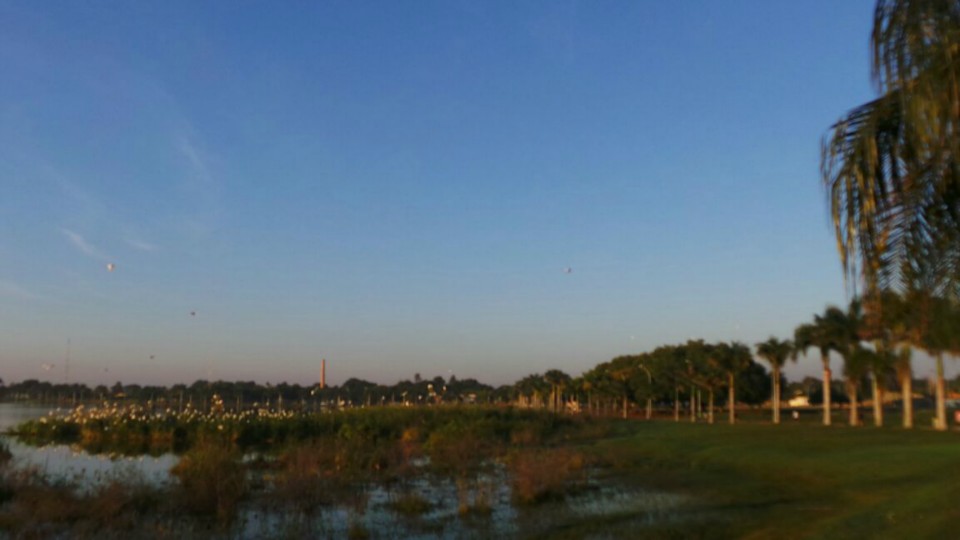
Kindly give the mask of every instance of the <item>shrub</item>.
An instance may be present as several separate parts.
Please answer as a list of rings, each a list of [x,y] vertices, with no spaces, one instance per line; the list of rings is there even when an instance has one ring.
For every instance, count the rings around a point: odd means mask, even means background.
[[[178,479],[178,500],[191,512],[204,515],[214,515],[222,522],[227,522],[233,517],[236,507],[248,491],[248,484],[244,467],[239,462],[239,455],[226,444],[219,442],[203,441],[185,454],[171,470],[171,474]]]
[[[476,473],[484,463],[497,456],[500,447],[499,442],[494,434],[489,432],[489,427],[480,422],[463,422],[454,420],[431,433],[426,442],[425,448],[431,460],[431,465],[443,473],[456,473],[462,476],[469,476]]]
[[[581,479],[585,461],[583,455],[578,452],[563,448],[534,451],[521,451],[510,457],[509,464],[514,500],[523,504],[532,504],[548,498],[562,496],[566,489],[574,482]]]
[[[301,512],[310,513],[319,505],[330,502],[331,496],[328,478],[334,461],[330,446],[317,442],[309,445],[301,445],[287,450],[278,460],[279,469],[273,479],[273,493],[279,501],[291,505]]]

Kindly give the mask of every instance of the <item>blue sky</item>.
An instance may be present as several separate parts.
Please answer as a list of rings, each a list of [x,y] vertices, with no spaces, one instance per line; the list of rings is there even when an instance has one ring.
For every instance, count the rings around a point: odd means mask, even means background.
[[[354,376],[387,383],[419,373],[508,383],[531,373],[557,367],[575,375],[614,356],[696,337],[757,342],[772,334],[788,338],[797,324],[846,296],[818,173],[820,137],[845,110],[870,98],[868,37],[873,1],[754,2],[442,2],[206,3],[186,2],[66,4],[5,2],[0,5],[0,377],[8,382],[33,377],[61,380],[69,338],[72,380],[171,384],[205,378],[311,383],[324,356],[332,383]],[[810,360],[787,373],[816,373],[818,362]]]

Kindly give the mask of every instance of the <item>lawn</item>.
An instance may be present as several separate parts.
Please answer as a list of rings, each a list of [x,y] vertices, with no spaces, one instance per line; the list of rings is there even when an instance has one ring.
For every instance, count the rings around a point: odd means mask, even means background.
[[[621,537],[788,538],[954,538],[960,529],[960,435],[926,430],[906,431],[895,428],[824,426],[803,422],[788,422],[778,426],[767,424],[709,425],[660,421],[623,423],[615,436],[587,443],[588,448],[606,468],[611,480],[686,495],[688,501],[669,519],[651,520],[647,517],[625,514],[591,523],[586,521],[557,530],[560,536],[574,537],[600,529],[608,536]]]

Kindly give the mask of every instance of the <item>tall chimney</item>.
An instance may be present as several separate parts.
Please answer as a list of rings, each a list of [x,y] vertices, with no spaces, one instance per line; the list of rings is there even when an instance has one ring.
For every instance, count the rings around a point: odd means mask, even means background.
[[[325,359],[322,359],[321,362],[320,380],[319,383],[320,389],[324,389],[325,387],[325,371],[326,363]]]

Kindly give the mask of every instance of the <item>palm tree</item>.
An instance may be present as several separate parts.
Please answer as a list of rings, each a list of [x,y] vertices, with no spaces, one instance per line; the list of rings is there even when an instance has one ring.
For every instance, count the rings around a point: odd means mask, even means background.
[[[629,382],[632,370],[628,367],[622,367],[610,373],[610,377],[616,392],[622,400],[621,415],[623,419],[628,418],[630,391],[630,386]]]
[[[590,415],[596,414],[594,396],[599,385],[598,375],[592,370],[581,375],[582,382],[581,387],[586,395],[587,403],[587,410]]]
[[[724,379],[728,379],[727,383],[729,384],[730,377],[722,358],[726,354],[723,349],[729,349],[729,345],[725,343],[705,345],[705,361],[697,375],[697,378],[702,386],[706,388],[708,393],[708,410],[707,417],[709,425],[714,423],[715,401],[715,394],[716,390],[724,385]]]
[[[701,389],[708,388],[710,369],[708,364],[709,346],[702,339],[694,340],[690,339],[683,347],[685,362],[687,367],[686,378],[690,385],[691,402],[690,413],[690,421],[695,422],[702,407]],[[712,389],[709,395],[712,399]]]
[[[794,337],[795,349],[794,353],[806,353],[807,348],[816,347],[820,351],[823,368],[823,425],[830,425],[832,412],[831,389],[832,374],[829,355],[831,351],[844,354],[851,335],[850,321],[846,312],[834,306],[828,306],[822,315],[814,315],[814,323],[802,324],[796,328]]]
[[[728,394],[727,398],[728,418],[728,423],[733,425],[736,421],[735,408],[736,396],[735,380],[738,374],[745,370],[752,362],[751,352],[748,346],[739,342],[734,342],[730,344],[722,343],[715,345],[712,351],[712,357],[717,364],[717,368],[725,373],[727,377]]]
[[[936,414],[935,429],[942,430],[947,430],[947,421],[945,403],[945,383],[943,359],[944,353],[948,351],[955,353],[959,350],[956,330],[957,324],[957,309],[953,303],[941,298],[932,298],[929,313],[930,317],[923,340],[923,348],[936,359]]]
[[[648,420],[652,419],[653,410],[654,384],[653,374],[649,366],[647,365],[651,358],[649,354],[644,354],[639,360],[637,366],[646,378],[640,376],[640,383],[636,385],[642,389],[642,394],[646,396],[646,400],[645,419]]]
[[[874,81],[881,95],[876,100],[853,109],[834,126],[828,140],[824,141],[821,161],[822,177],[827,190],[845,277],[863,277],[868,293],[885,289],[918,290],[930,298],[956,299],[960,291],[960,53],[960,3],[955,1],[877,0],[872,37]],[[940,338],[929,334],[922,345],[937,358],[937,429],[947,429],[942,384],[942,353],[946,347]],[[922,317],[934,322],[938,319],[929,312]]]
[[[912,347],[923,346],[921,336],[926,325],[923,316],[928,311],[922,299],[902,296],[894,291],[887,290],[868,296],[868,313],[866,318],[867,326],[872,329],[868,332],[874,340],[876,350],[885,352],[888,356],[888,369],[892,368],[900,387],[903,412],[903,426],[908,429],[913,427],[912,377]],[[882,409],[875,409],[875,415],[882,415]]]
[[[913,413],[912,368],[911,364],[912,350],[910,346],[901,346],[895,355],[894,364],[894,368],[897,378],[900,382],[902,406],[903,410],[903,427],[907,429],[913,428]]]
[[[850,403],[850,417],[849,422],[850,426],[856,426],[860,424],[859,415],[859,407],[858,390],[862,379],[869,370],[873,359],[874,351],[862,347],[858,343],[849,353],[844,362],[844,369],[845,383]]]
[[[546,392],[547,388],[543,378],[538,374],[530,374],[519,381],[514,385],[519,405],[534,408],[543,408],[543,398]]]
[[[562,371],[557,369],[551,369],[545,373],[543,379],[550,387],[550,407],[553,413],[559,412],[563,400],[562,393],[565,386],[569,384],[571,377]]]
[[[801,353],[806,355],[808,347],[818,347],[821,354],[821,359],[823,366],[823,377],[822,381],[823,393],[823,425],[831,425],[831,402],[830,389],[831,373],[829,361],[829,349],[820,345],[819,340],[819,328],[813,324],[809,323],[803,323],[795,328],[794,333],[794,349],[793,353],[795,357]]]
[[[874,423],[875,426],[880,427],[883,425],[883,399],[887,381],[889,377],[894,371],[894,365],[897,359],[896,355],[893,351],[886,347],[881,346],[881,348],[874,350],[869,359],[869,371],[871,375],[871,387]]]
[[[938,344],[946,346],[943,337],[949,341],[950,331],[939,339],[935,339],[933,334],[938,332],[930,320],[933,315],[941,321],[948,320],[953,307],[930,297],[925,289],[911,287],[903,296],[889,289],[867,296],[865,306],[867,310],[863,335],[873,340],[877,351],[883,353],[885,360],[878,367],[894,372],[900,386],[904,414],[902,423],[905,428],[913,428],[912,385],[911,349],[919,347],[927,350],[933,356],[937,355]],[[907,273],[913,286],[917,283],[915,270],[911,270]],[[875,409],[875,414],[882,415],[882,409]],[[882,392],[882,386],[876,390]]]
[[[932,292],[947,292],[956,296],[960,275],[960,75],[960,3],[907,0],[877,0],[872,37],[874,81],[881,95],[875,100],[853,109],[834,126],[828,140],[824,141],[821,165],[824,183],[827,189],[841,257],[847,277],[863,277],[868,291],[889,288],[904,288],[903,278],[907,269],[926,266],[933,271]]]
[[[794,362],[798,353],[806,354],[808,348],[813,347],[820,349],[820,360],[823,364],[823,425],[829,426],[831,410],[830,395],[830,382],[832,377],[830,369],[830,351],[834,346],[821,322],[819,315],[814,315],[815,324],[800,324],[793,333],[794,351]]]
[[[780,340],[771,336],[767,341],[756,344],[758,355],[763,358],[771,365],[772,371],[773,394],[772,398],[773,410],[773,424],[780,424],[780,403],[781,399],[780,390],[780,380],[781,370],[788,359],[792,357],[792,353],[794,349],[793,344],[790,340]]]

